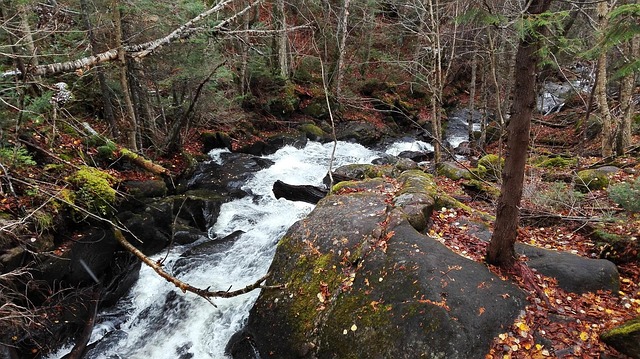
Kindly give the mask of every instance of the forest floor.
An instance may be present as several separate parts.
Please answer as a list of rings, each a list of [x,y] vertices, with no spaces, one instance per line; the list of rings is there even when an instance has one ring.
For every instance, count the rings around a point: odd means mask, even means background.
[[[640,214],[625,211],[611,200],[606,189],[582,193],[574,191],[570,184],[558,186],[558,182],[546,182],[543,177],[567,178],[578,169],[569,167],[542,170],[538,167],[528,165],[518,237],[518,242],[549,249],[569,252],[588,258],[606,258],[616,263],[620,276],[620,291],[616,293],[602,291],[579,294],[564,291],[554,278],[547,277],[526,266],[527,257],[522,256],[514,270],[508,272],[489,265],[492,271],[504,278],[510,277],[529,295],[526,310],[508,330],[497,337],[485,359],[508,358],[628,358],[603,342],[600,337],[602,333],[640,315],[640,266],[637,240],[640,236]],[[474,213],[468,213],[463,209],[441,208],[432,215],[434,225],[430,231],[435,237],[447,238],[442,242],[456,253],[479,262],[484,261],[487,243],[468,231],[467,227],[458,221],[462,217],[472,217]],[[495,203],[471,198],[462,188],[461,182],[437,176],[437,184],[476,210],[495,214]],[[633,182],[640,174],[640,158],[627,156],[614,161],[625,168],[610,176],[610,188],[622,182]],[[593,234],[596,230],[628,240],[627,244],[614,248],[595,239]],[[570,143],[565,129],[552,129],[537,125],[532,132]],[[563,148],[562,153],[574,156],[576,152],[598,153],[600,142],[592,141],[580,149],[576,143],[573,147]],[[599,157],[582,157],[582,168],[611,164]],[[533,150],[550,152],[548,147],[542,146]]]

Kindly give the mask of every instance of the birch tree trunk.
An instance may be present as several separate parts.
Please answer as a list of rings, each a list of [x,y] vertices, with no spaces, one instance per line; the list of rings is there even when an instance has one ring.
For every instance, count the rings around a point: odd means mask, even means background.
[[[339,99],[342,93],[342,84],[344,76],[345,58],[346,38],[347,40],[348,31],[347,27],[348,23],[350,0],[343,0],[343,4],[338,28],[338,37],[339,45],[338,43],[336,66],[335,65],[336,72],[334,89],[335,96]]]
[[[276,9],[275,13],[277,24],[277,38],[278,58],[279,72],[282,78],[287,79],[289,78],[289,70],[288,47],[288,40],[285,7],[285,0],[276,0]]]
[[[614,130],[613,121],[608,104],[607,97],[607,82],[608,78],[607,71],[607,51],[602,51],[598,56],[596,73],[595,97],[598,107],[602,123],[602,155],[605,157],[612,155],[613,151],[615,134]],[[597,3],[597,12],[600,29],[602,31],[601,40],[604,38],[604,31],[607,26],[607,17],[609,10],[608,1],[601,1]]]

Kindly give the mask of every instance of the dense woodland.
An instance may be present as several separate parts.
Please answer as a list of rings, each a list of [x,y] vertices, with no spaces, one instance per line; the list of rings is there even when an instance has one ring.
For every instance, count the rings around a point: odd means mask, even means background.
[[[469,181],[438,177],[439,184],[462,196],[475,195],[470,205],[497,216],[493,241],[487,250],[487,262],[511,269],[518,260],[512,250],[515,239],[615,261],[623,279],[620,293],[603,293],[582,298],[583,305],[602,314],[592,327],[578,331],[587,353],[618,353],[601,343],[598,334],[640,313],[638,250],[640,187],[640,117],[638,113],[640,57],[640,6],[636,1],[350,0],[271,0],[173,1],[3,0],[0,9],[0,275],[0,342],[38,356],[52,349],[49,343],[29,333],[46,331],[46,317],[57,303],[42,298],[58,293],[63,298],[69,288],[32,285],[31,264],[39,252],[65,251],[74,242],[59,240],[79,226],[112,221],[126,195],[117,184],[127,180],[163,179],[171,187],[203,157],[202,143],[215,137],[229,149],[243,151],[274,134],[301,131],[313,138],[331,140],[341,136],[335,131],[348,123],[367,123],[375,129],[367,146],[402,136],[422,136],[434,145],[432,169],[452,160],[453,149],[444,141],[448,115],[456,108],[480,114],[479,129],[469,121],[465,158],[457,165],[477,168],[478,159],[492,154],[494,178]],[[540,113],[535,102],[546,83],[569,83],[575,86],[562,104]],[[511,270],[531,291],[555,296],[544,284],[536,284],[521,271]],[[577,174],[607,165],[619,169],[613,174]],[[452,230],[443,218],[435,216],[435,232]],[[496,338],[496,348],[514,344],[513,337]],[[549,356],[533,345],[531,357]],[[485,261],[485,252],[473,256]]]

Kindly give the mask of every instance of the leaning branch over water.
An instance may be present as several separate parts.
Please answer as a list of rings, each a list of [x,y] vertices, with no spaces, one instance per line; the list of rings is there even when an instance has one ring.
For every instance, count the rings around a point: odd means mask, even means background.
[[[210,291],[209,288],[203,289],[195,287],[176,278],[165,271],[160,263],[152,260],[131,244],[126,239],[122,233],[118,228],[113,227],[112,230],[117,241],[126,249],[132,253],[137,257],[145,264],[153,269],[160,276],[180,289],[183,293],[190,292],[195,294],[205,299],[210,302],[210,298],[228,298],[238,296],[259,288],[264,289],[281,289],[285,286],[280,285],[268,286],[260,284],[271,274],[268,273],[253,283],[241,289],[232,291],[227,290],[223,291]]]

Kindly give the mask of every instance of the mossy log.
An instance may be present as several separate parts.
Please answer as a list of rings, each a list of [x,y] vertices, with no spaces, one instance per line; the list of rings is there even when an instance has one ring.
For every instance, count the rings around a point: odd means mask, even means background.
[[[90,126],[87,122],[83,122],[83,126],[91,135],[96,137],[107,146],[115,148],[122,157],[127,159],[139,167],[145,170],[157,175],[170,176],[170,171],[162,166],[140,155],[115,143],[109,139],[101,135]]]

